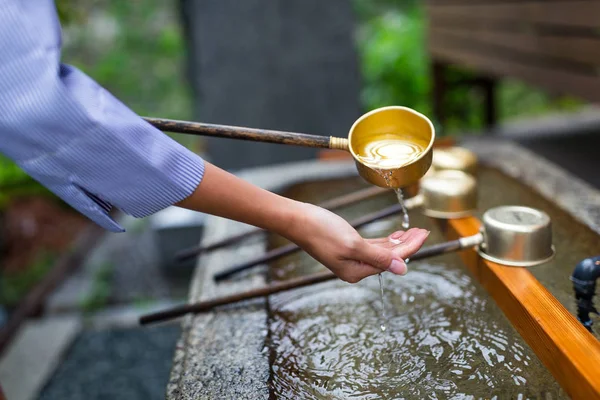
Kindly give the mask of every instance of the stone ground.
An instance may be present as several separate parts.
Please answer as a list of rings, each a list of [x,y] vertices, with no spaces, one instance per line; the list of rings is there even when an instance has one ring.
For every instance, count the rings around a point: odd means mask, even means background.
[[[43,318],[29,321],[21,330],[9,348],[0,359],[0,382],[7,398],[12,400],[59,399],[164,399],[175,347],[181,331],[178,323],[141,328],[137,321],[141,313],[162,308],[185,301],[192,269],[168,264],[169,256],[161,251],[170,245],[174,249],[186,242],[197,243],[201,237],[198,228],[190,237],[190,230],[184,231],[187,236],[184,241],[173,231],[163,225],[156,226],[157,217],[141,220],[124,217],[121,222],[128,230],[124,234],[106,234],[81,268],[49,297],[46,304],[46,313]],[[170,214],[168,219],[176,219]]]
[[[179,325],[169,326],[84,331],[77,339],[64,362],[59,366],[52,379],[43,391],[40,400],[119,399],[143,400],[163,399],[169,376],[175,344],[181,332]]]

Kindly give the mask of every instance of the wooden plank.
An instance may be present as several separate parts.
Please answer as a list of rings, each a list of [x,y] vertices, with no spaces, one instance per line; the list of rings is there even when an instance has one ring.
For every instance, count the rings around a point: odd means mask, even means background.
[[[484,260],[472,249],[460,252],[463,262],[473,275],[489,293],[516,329],[571,398],[591,400],[600,398],[600,342],[590,333],[562,305],[526,268],[507,267]],[[472,235],[479,232],[480,222],[474,217],[441,222],[449,240]]]
[[[525,1],[512,3],[474,4],[445,4],[441,1],[430,1],[426,1],[428,14],[437,18],[456,18],[495,21],[502,21],[552,25],[583,28],[600,29],[600,1],[588,0],[548,1]]]
[[[600,65],[600,37],[582,37],[562,36],[554,34],[546,35],[538,33],[512,32],[495,30],[488,26],[479,24],[475,26],[468,25],[450,26],[445,26],[433,20],[428,34],[432,37],[445,37],[457,40],[470,41],[475,40],[480,43],[526,52],[539,56],[548,56],[567,60],[595,65]]]
[[[482,54],[478,51],[473,49],[467,44],[455,41],[445,37],[437,36],[429,39],[429,49],[433,58],[460,65],[497,77],[510,77],[523,80],[531,84],[557,92],[568,94],[592,101],[600,101],[600,78],[589,75],[579,74],[564,70],[545,68],[537,66],[523,64],[494,53]]]

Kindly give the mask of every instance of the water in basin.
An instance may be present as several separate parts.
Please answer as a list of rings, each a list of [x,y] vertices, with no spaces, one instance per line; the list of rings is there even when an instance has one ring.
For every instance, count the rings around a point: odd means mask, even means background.
[[[381,331],[381,302],[377,275],[355,285],[334,281],[269,297],[269,340],[271,367],[271,393],[274,398],[391,399],[543,398],[547,399],[568,398],[556,382],[485,291],[467,272],[457,255],[451,254],[409,264],[409,272],[404,278],[385,273],[386,331]],[[569,276],[576,262],[592,250],[593,233],[532,191],[492,169],[482,169],[479,174],[481,212],[500,204],[521,204],[544,209],[552,217],[558,255],[553,263],[533,269],[534,274],[570,311],[575,312]],[[311,183],[294,186],[285,195],[304,201],[316,202],[367,186],[357,179]],[[270,266],[270,280],[281,280],[321,270],[321,266],[302,252],[282,259]],[[398,200],[392,193],[346,208],[339,213],[347,219],[352,219],[392,204]],[[369,226],[361,231],[366,236],[382,236],[401,228],[401,216]],[[445,240],[434,223],[415,210],[411,212],[411,225],[431,229],[428,245]],[[283,239],[272,235],[269,245],[278,246],[286,243]],[[573,247],[569,232],[577,234],[577,245]]]

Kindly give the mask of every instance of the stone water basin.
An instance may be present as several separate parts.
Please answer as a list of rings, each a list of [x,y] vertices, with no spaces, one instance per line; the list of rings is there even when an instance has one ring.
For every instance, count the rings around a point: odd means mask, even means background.
[[[370,277],[355,285],[337,281],[271,296],[268,303],[271,377],[270,394],[277,398],[446,399],[451,398],[568,398],[564,392],[486,292],[470,275],[456,253],[409,264],[409,272],[404,278],[384,273],[385,331],[381,331],[381,301],[377,276]],[[516,204],[544,209],[552,219],[557,256],[552,262],[532,268],[532,272],[570,312],[575,313],[575,304],[569,277],[575,264],[583,258],[598,251],[598,235],[526,186],[494,169],[485,167],[479,170],[479,217],[488,209],[499,205]],[[307,202],[317,202],[366,186],[357,177],[329,181],[304,183],[292,187],[283,194]],[[272,281],[283,280],[324,269],[306,254],[297,253],[270,265],[269,276]],[[342,210],[340,214],[348,219],[391,205],[397,200],[391,193]],[[397,217],[365,227],[360,233],[370,237],[383,236],[401,228],[401,218]],[[427,245],[445,240],[435,223],[415,210],[410,213],[411,225],[431,229]],[[272,235],[269,241],[271,247],[286,244],[282,238]]]
[[[529,398],[554,399],[567,397],[490,297],[469,274],[456,254],[409,263],[410,273],[404,277],[385,276],[386,332],[381,332],[381,306],[377,277],[371,277],[355,285],[335,281],[221,308],[209,313],[185,316],[182,322],[182,333],[175,351],[167,393],[168,400],[219,399],[428,399]],[[472,139],[462,144],[475,152],[486,167],[480,168],[480,217],[487,208],[505,204],[520,204],[544,209],[552,218],[557,257],[553,262],[530,269],[533,273],[572,314],[575,308],[569,277],[576,263],[583,258],[600,252],[600,193],[554,164],[505,139]],[[271,281],[281,280],[322,269],[315,261],[301,253],[249,271],[226,282],[216,283],[212,276],[284,242],[276,236],[261,236],[200,256],[188,294],[190,302],[206,300],[262,286]],[[367,187],[356,175],[354,162],[308,161],[242,171],[240,177],[267,189],[306,201],[316,202]],[[204,244],[245,231],[249,226],[209,215],[205,227]],[[352,219],[396,202],[395,195],[390,194],[339,211],[345,218]],[[428,245],[444,240],[435,223],[415,210],[411,212],[411,224],[431,229]],[[361,233],[370,236],[386,235],[400,226],[400,217],[368,226]]]

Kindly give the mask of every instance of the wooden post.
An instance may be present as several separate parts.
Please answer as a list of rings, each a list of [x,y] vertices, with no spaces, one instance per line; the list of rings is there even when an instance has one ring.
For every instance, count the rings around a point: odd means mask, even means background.
[[[441,126],[444,126],[445,118],[444,100],[447,87],[447,83],[445,79],[445,74],[446,64],[438,61],[433,61],[432,67],[433,89],[433,109],[434,117]]]
[[[484,121],[487,129],[493,128],[497,122],[496,101],[495,99],[497,82],[494,78],[484,77],[481,82],[481,86],[484,96]]]
[[[475,250],[469,249],[460,253],[465,265],[496,302],[513,325],[570,397],[574,399],[600,399],[600,342],[580,324],[544,286],[525,268],[508,267],[487,261],[478,256]],[[440,222],[449,240],[475,234],[479,231],[480,223],[475,217]]]

